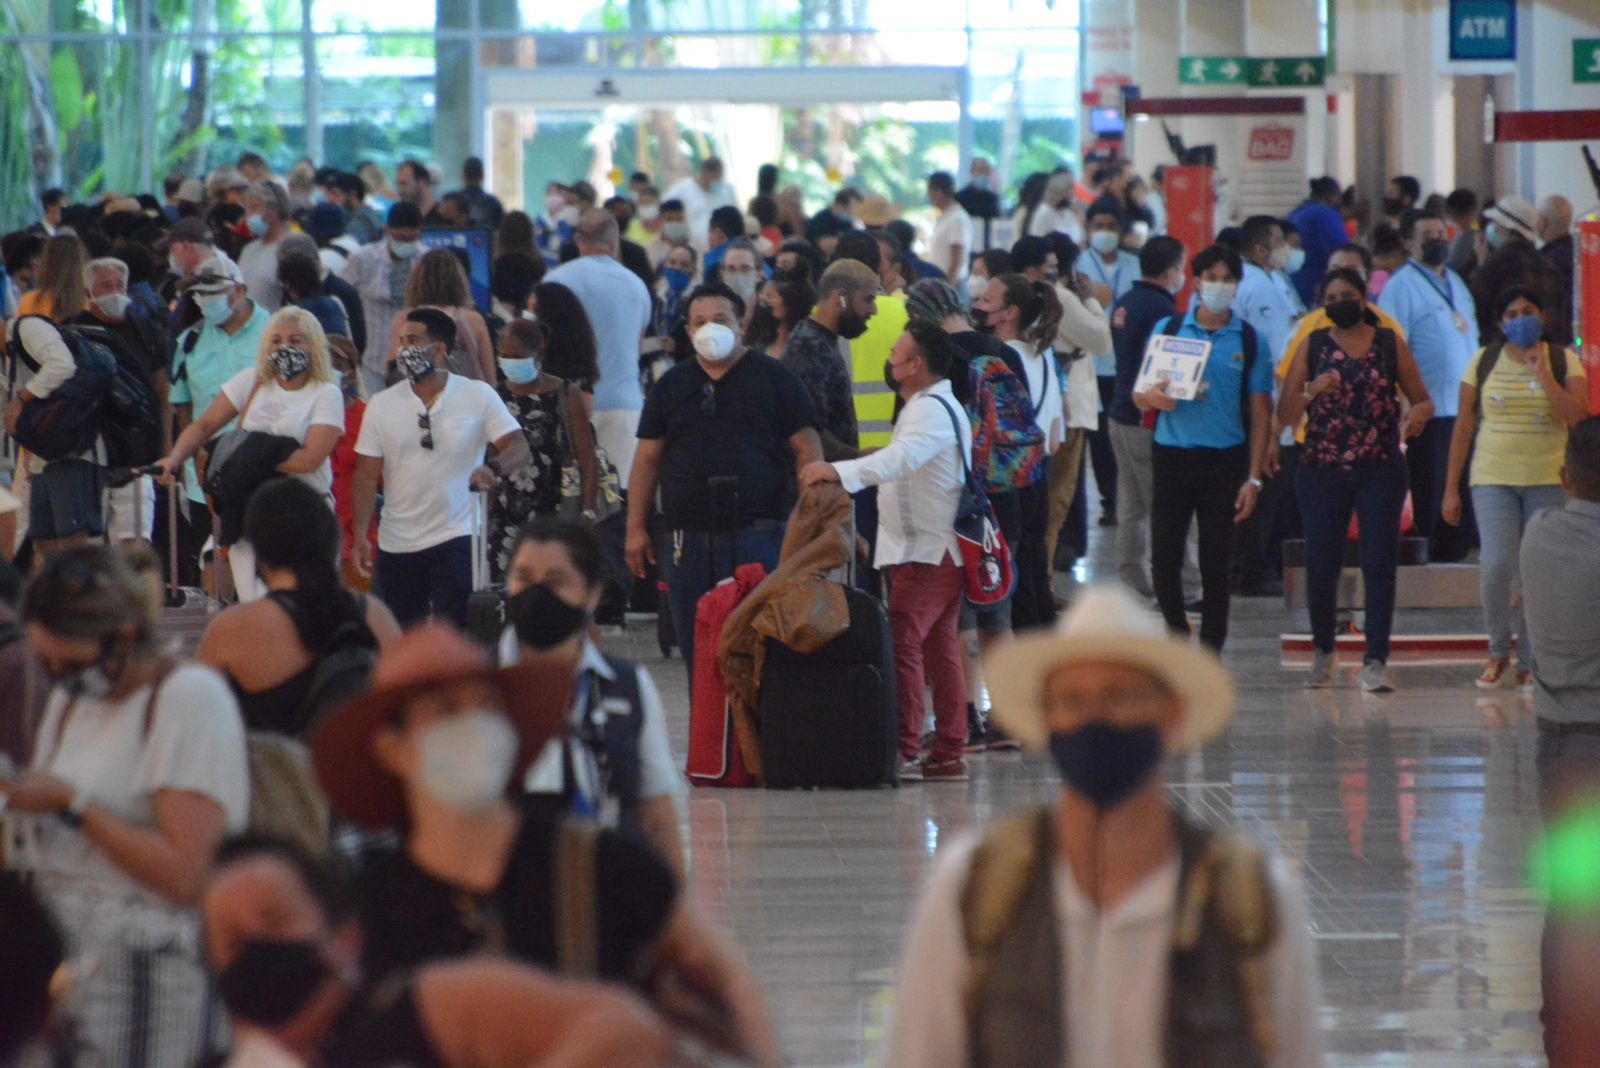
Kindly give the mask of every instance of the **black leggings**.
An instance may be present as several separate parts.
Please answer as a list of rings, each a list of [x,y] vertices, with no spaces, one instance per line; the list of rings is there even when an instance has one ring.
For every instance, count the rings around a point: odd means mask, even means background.
[[[1152,584],[1162,615],[1171,631],[1188,634],[1182,580],[1185,544],[1191,520],[1198,521],[1198,555],[1203,594],[1200,641],[1220,653],[1227,635],[1230,592],[1230,563],[1234,532],[1234,504],[1249,467],[1246,445],[1227,449],[1177,448],[1155,444],[1152,453],[1153,486],[1150,524]]]

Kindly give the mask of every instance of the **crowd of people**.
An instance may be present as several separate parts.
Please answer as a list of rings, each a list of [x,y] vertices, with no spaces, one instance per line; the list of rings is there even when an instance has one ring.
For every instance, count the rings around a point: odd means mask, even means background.
[[[694,680],[699,599],[743,564],[776,568],[797,499],[830,484],[853,499],[860,587],[885,603],[894,653],[899,782],[964,782],[976,753],[1014,747],[1049,752],[1066,783],[1054,806],[945,851],[911,927],[890,1047],[890,1064],[1161,1063],[1164,1044],[1192,1043],[1205,1063],[1318,1064],[1314,962],[1300,891],[1288,869],[1244,841],[1177,818],[1156,769],[1225,729],[1234,691],[1222,664],[1232,596],[1280,595],[1285,541],[1303,538],[1315,688],[1337,683],[1337,583],[1354,537],[1366,587],[1361,690],[1386,692],[1401,537],[1409,530],[1438,562],[1479,554],[1489,654],[1477,686],[1539,685],[1558,723],[1566,678],[1543,680],[1527,630],[1558,594],[1522,601],[1519,561],[1547,511],[1597,492],[1585,367],[1572,351],[1572,210],[1564,199],[1432,197],[1397,177],[1374,226],[1329,177],[1286,217],[1250,216],[1201,249],[1169,237],[1159,170],[1147,183],[1126,160],[1027,176],[1008,215],[988,161],[926,177],[931,225],[921,232],[884,198],[844,186],[815,214],[770,165],[743,206],[714,156],[664,191],[640,173],[603,200],[589,181],[550,184],[536,214],[503,209],[470,159],[453,191],[423,162],[351,173],[303,162],[282,179],[252,153],[200,180],[176,176],[155,196],[71,204],[51,190],[38,225],[3,239],[9,481],[0,491],[0,548],[13,564],[0,617],[21,650],[0,700],[5,863],[29,878],[0,884],[0,937],[29,915],[33,976],[95,951],[51,1031],[48,997],[5,1017],[12,1047],[40,1041],[120,1064],[617,1064],[677,1063],[692,1042],[765,1065],[781,1060],[765,1006],[741,958],[686,895],[676,802],[682,780],[651,673],[606,651],[598,625],[645,601],[662,614]],[[1096,515],[1120,583],[1067,602],[1052,579],[1085,555]],[[1168,336],[1207,354],[1194,391],[1140,374],[1150,344]],[[1108,911],[1136,892],[1188,921],[1178,941],[1109,926]],[[211,606],[192,657],[173,658],[163,624],[187,605]],[[487,293],[447,235],[471,228],[493,232]],[[977,557],[957,521],[976,514],[1007,550]],[[1114,937],[1137,966],[1113,972],[1085,948]],[[1237,892],[1261,909],[1241,922],[1209,897]]]

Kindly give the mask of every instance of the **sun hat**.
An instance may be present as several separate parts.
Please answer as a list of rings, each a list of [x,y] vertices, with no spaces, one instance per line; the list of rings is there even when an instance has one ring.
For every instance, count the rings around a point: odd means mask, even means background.
[[[1060,619],[1056,628],[1006,639],[984,662],[984,675],[993,703],[992,715],[1001,728],[1029,750],[1045,750],[1050,733],[1043,707],[1043,690],[1051,673],[1073,663],[1110,662],[1139,668],[1161,680],[1186,706],[1182,732],[1166,746],[1170,755],[1191,752],[1218,735],[1231,721],[1237,691],[1230,674],[1215,653],[1172,635],[1158,616],[1136,602],[1123,587],[1106,584],[1090,587]]]
[[[398,717],[412,699],[431,690],[468,680],[482,680],[500,688],[505,714],[519,736],[518,755],[507,788],[520,784],[527,768],[564,723],[571,688],[571,672],[567,667],[549,664],[518,665],[496,670],[485,651],[444,623],[427,623],[406,633],[379,657],[372,675],[372,690],[332,711],[310,738],[313,768],[334,814],[355,825],[374,830],[403,828],[410,822],[403,783],[379,764],[371,746],[375,735]]]
[[[857,209],[856,215],[865,226],[872,229],[881,228],[894,219],[900,217],[898,207],[890,202],[887,198],[879,194],[873,194],[866,197]]]
[[[1483,213],[1485,218],[1503,228],[1516,231],[1532,242],[1537,240],[1537,212],[1533,205],[1525,199],[1516,195],[1508,195],[1500,198]]]

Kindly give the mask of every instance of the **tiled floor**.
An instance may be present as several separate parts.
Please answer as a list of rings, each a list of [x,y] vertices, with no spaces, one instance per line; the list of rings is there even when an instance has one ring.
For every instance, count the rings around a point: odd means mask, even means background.
[[[1241,683],[1241,709],[1226,738],[1169,770],[1175,796],[1209,821],[1243,824],[1294,859],[1308,886],[1321,959],[1330,1065],[1531,1066],[1543,1064],[1538,1028],[1540,902],[1527,886],[1524,861],[1536,821],[1531,714],[1514,690],[1485,700],[1471,687],[1476,665],[1397,668],[1398,693],[1369,698],[1352,689],[1352,667],[1335,690],[1306,695],[1298,672],[1280,668],[1277,637],[1289,622],[1278,601],[1236,600],[1228,658]],[[1053,796],[1054,778],[1046,760],[1009,753],[974,757],[972,782],[865,792],[692,791],[686,803],[694,895],[734,933],[765,984],[791,1064],[818,1066],[872,1065],[880,1059],[904,919],[933,854],[951,834]],[[653,664],[668,702],[676,749],[681,757],[688,720],[682,663],[661,663],[649,626],[636,626],[612,645]],[[1470,612],[1445,619],[1401,616],[1397,630],[1478,629]]]

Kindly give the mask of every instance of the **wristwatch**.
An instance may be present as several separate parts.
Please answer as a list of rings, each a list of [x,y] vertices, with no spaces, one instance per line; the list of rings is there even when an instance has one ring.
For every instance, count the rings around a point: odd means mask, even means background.
[[[1256,478],[1247,479],[1247,484],[1253,487],[1259,491],[1263,488],[1263,480]]]
[[[495,457],[487,457],[484,466],[488,467],[493,474],[498,478],[502,478],[504,473]]]
[[[75,791],[67,806],[58,813],[58,818],[69,827],[75,830],[82,828],[86,812],[91,802],[81,791]]]

